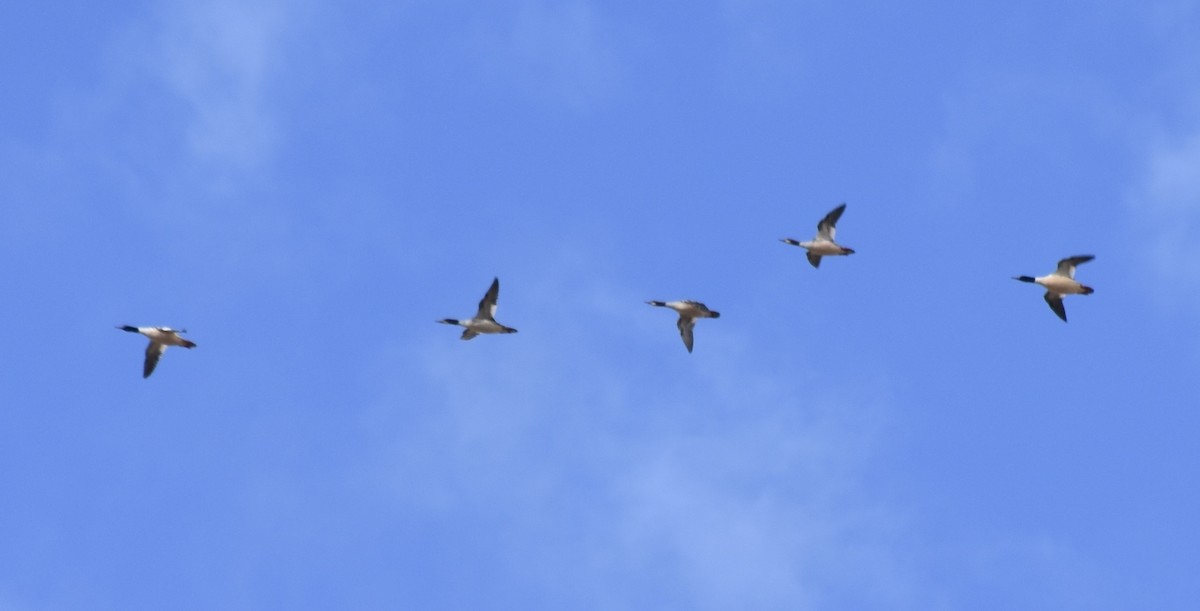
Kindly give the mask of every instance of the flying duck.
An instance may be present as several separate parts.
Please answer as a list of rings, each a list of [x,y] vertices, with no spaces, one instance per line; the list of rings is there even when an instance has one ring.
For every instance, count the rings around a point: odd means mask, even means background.
[[[142,334],[150,339],[146,349],[143,371],[143,378],[148,378],[154,370],[160,358],[168,346],[180,346],[190,349],[196,347],[195,343],[187,339],[180,337],[179,333],[187,333],[184,329],[177,330],[167,327],[136,327],[125,325],[116,328],[129,332]]]
[[[815,268],[819,268],[821,256],[845,255],[853,254],[855,250],[839,245],[835,242],[836,224],[847,205],[843,203],[830,212],[819,222],[817,235],[810,241],[802,242],[789,238],[780,240],[788,244],[801,247],[807,250],[806,256],[811,265]]]
[[[435,322],[466,327],[461,336],[461,340],[469,340],[480,334],[507,333],[516,333],[517,330],[500,324],[494,320],[499,289],[499,281],[496,277],[487,292],[479,303],[478,310],[474,318],[468,320],[444,319]]]
[[[1063,295],[1072,294],[1091,295],[1095,290],[1074,280],[1075,270],[1078,265],[1094,260],[1094,255],[1079,255],[1062,259],[1058,262],[1056,270],[1052,273],[1041,277],[1019,276],[1013,278],[1020,281],[1039,284],[1047,289],[1044,298],[1050,307],[1059,318],[1066,322],[1067,318],[1062,299]]]
[[[658,301],[647,301],[651,306],[666,307],[675,310],[680,315],[677,324],[683,341],[689,353],[693,351],[693,330],[696,318],[719,318],[721,313],[710,309],[702,303],[690,300],[668,302]]]

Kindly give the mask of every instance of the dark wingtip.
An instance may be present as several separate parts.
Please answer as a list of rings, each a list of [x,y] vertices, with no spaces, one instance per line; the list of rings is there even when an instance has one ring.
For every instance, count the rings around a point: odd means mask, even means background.
[[[711,318],[720,318],[721,314],[717,311],[711,311],[710,314],[711,314]]]
[[[455,319],[441,319],[434,322],[445,324],[458,325],[459,321]]]
[[[115,327],[115,328],[129,332],[138,332],[138,329],[135,327],[127,325],[121,325]]]
[[[1028,276],[1014,276],[1013,279],[1024,282],[1033,283],[1035,282],[1035,278]]]
[[[850,248],[843,247],[843,253],[847,255],[851,254],[855,254],[856,251]]]
[[[652,300],[650,301],[646,301],[647,304],[655,306],[666,306],[665,302]]]

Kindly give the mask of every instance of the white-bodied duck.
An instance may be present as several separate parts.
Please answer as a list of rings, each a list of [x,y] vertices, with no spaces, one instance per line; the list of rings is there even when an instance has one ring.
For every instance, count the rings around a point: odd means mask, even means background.
[[[1079,255],[1062,259],[1058,262],[1056,270],[1052,273],[1041,277],[1019,276],[1013,278],[1020,281],[1039,284],[1047,289],[1044,298],[1049,306],[1059,318],[1066,322],[1067,318],[1062,299],[1064,295],[1071,294],[1091,295],[1095,289],[1080,283],[1074,279],[1076,267],[1094,259],[1094,255]]]
[[[195,343],[187,339],[180,337],[179,333],[187,333],[184,329],[177,330],[169,327],[136,327],[124,325],[116,328],[129,332],[142,334],[150,340],[146,348],[143,372],[143,377],[148,378],[154,370],[160,358],[168,346],[179,346],[191,349],[197,347]]]
[[[484,297],[479,303],[478,310],[474,318],[468,320],[448,319],[443,319],[435,322],[466,327],[461,336],[461,340],[469,340],[480,334],[509,333],[517,333],[516,329],[505,326],[495,321],[494,316],[497,306],[497,301],[499,290],[499,281],[496,277]]]
[[[690,300],[668,302],[658,301],[647,301],[651,306],[666,307],[674,310],[680,315],[677,324],[683,341],[689,353],[693,351],[693,330],[696,318],[719,318],[721,313],[710,309],[702,303]]]
[[[855,250],[839,245],[835,242],[836,224],[846,207],[846,203],[842,203],[826,215],[818,224],[818,232],[813,240],[804,242],[788,238],[780,240],[784,243],[805,248],[807,259],[814,268],[819,268],[822,256],[832,256],[853,254]]]

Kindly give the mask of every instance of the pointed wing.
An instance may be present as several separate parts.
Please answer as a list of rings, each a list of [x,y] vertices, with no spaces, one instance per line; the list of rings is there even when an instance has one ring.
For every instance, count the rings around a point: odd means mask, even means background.
[[[144,378],[148,378],[155,369],[158,362],[161,356],[165,351],[167,347],[165,344],[161,344],[151,341],[146,348],[143,375]]]
[[[1055,273],[1056,275],[1065,276],[1073,279],[1076,266],[1090,261],[1094,259],[1094,255],[1081,255],[1065,258],[1059,261]]]
[[[815,268],[819,268],[822,256],[814,254],[811,252],[807,252],[806,256],[811,265]]]
[[[1056,315],[1066,323],[1067,319],[1064,305],[1062,300],[1062,296],[1056,293],[1049,291],[1047,291],[1044,296],[1045,301]]]
[[[677,325],[680,331],[682,339],[689,353],[691,353],[693,348],[693,329],[695,325],[695,321],[693,318],[681,316],[678,321]]]
[[[818,239],[826,239],[833,242],[836,234],[836,224],[846,207],[845,202],[828,213],[818,224]]]
[[[481,301],[480,301],[476,318],[480,319],[493,320],[497,304],[499,289],[499,281],[496,277],[487,292]]]
[[[459,339],[464,340],[469,340],[477,336],[478,332],[470,328],[466,328]]]

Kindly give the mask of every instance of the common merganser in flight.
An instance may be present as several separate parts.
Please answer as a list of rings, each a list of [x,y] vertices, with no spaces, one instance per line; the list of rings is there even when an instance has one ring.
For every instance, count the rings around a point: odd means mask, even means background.
[[[495,278],[489,289],[479,304],[477,313],[474,318],[467,320],[443,319],[436,322],[466,327],[461,336],[461,340],[469,340],[480,334],[509,333],[517,333],[516,329],[502,325],[495,321],[494,316],[497,306],[497,301],[499,289],[499,280]]]
[[[846,207],[846,203],[842,203],[826,215],[818,224],[818,232],[812,241],[801,242],[794,239],[781,239],[781,241],[791,245],[802,247],[807,250],[806,256],[811,265],[815,268],[819,268],[822,256],[846,255],[853,254],[855,250],[839,245],[835,242],[836,224]]]
[[[1062,259],[1058,263],[1055,272],[1041,277],[1019,276],[1013,278],[1020,281],[1039,284],[1047,289],[1044,298],[1050,307],[1059,318],[1066,322],[1067,318],[1062,299],[1063,295],[1072,294],[1091,295],[1095,289],[1080,283],[1074,279],[1076,267],[1094,259],[1094,255],[1079,255]]]
[[[702,303],[690,300],[668,302],[656,301],[647,301],[651,306],[666,307],[675,310],[680,315],[677,324],[683,341],[689,353],[693,351],[693,330],[696,318],[719,318],[721,313],[710,309]]]
[[[125,325],[116,328],[129,332],[142,334],[150,339],[146,349],[143,373],[143,377],[148,378],[154,370],[160,358],[168,346],[181,346],[190,349],[196,347],[195,343],[187,339],[180,337],[179,333],[186,333],[186,329],[177,330],[167,327],[136,327]]]

